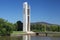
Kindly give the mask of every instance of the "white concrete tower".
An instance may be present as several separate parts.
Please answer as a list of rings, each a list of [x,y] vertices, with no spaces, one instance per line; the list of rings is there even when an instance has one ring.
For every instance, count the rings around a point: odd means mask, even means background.
[[[26,32],[30,31],[30,7],[27,2],[24,2],[23,5],[23,31]]]

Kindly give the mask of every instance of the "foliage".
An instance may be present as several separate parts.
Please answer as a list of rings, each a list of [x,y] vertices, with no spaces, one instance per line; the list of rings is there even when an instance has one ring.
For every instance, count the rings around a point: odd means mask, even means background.
[[[12,27],[13,29],[13,24],[8,22],[9,21],[3,20],[5,19],[0,18],[0,35],[4,35],[2,36],[6,35],[10,35],[10,32],[11,34],[13,30]]]
[[[22,31],[23,29],[23,23],[20,21],[18,21],[14,24],[16,29],[14,30],[18,31]]]
[[[14,24],[9,22],[4,19],[0,18],[0,35],[4,35],[2,36],[6,35],[10,35],[13,31],[22,31],[23,25],[24,24],[20,21],[18,21],[15,23]]]
[[[31,26],[31,31],[38,32],[49,32],[47,31],[54,32],[60,32],[60,26],[59,25],[49,24],[50,25],[46,24],[36,23],[32,23]]]

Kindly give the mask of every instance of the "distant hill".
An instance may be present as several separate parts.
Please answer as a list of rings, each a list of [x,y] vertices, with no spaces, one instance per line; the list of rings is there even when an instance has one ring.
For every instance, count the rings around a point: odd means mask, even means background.
[[[57,25],[59,24],[53,24],[45,22],[35,22],[31,23],[31,25],[36,24],[41,24],[52,25]],[[60,26],[60,25],[59,25],[59,26]]]
[[[60,25],[56,24],[53,24],[45,22],[35,22],[31,23],[31,30],[35,32],[41,32],[39,31],[43,32],[45,31],[56,32],[60,32]]]

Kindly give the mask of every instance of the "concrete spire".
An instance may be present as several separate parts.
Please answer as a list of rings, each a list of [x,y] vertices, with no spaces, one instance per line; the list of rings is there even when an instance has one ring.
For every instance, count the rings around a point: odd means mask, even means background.
[[[23,5],[23,31],[25,32],[30,31],[30,8],[27,2],[24,2]]]

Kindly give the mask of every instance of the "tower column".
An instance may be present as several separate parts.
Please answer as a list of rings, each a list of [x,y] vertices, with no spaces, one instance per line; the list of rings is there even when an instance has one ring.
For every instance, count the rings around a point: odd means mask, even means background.
[[[25,32],[30,31],[30,8],[27,2],[24,2],[23,7],[23,31]]]

